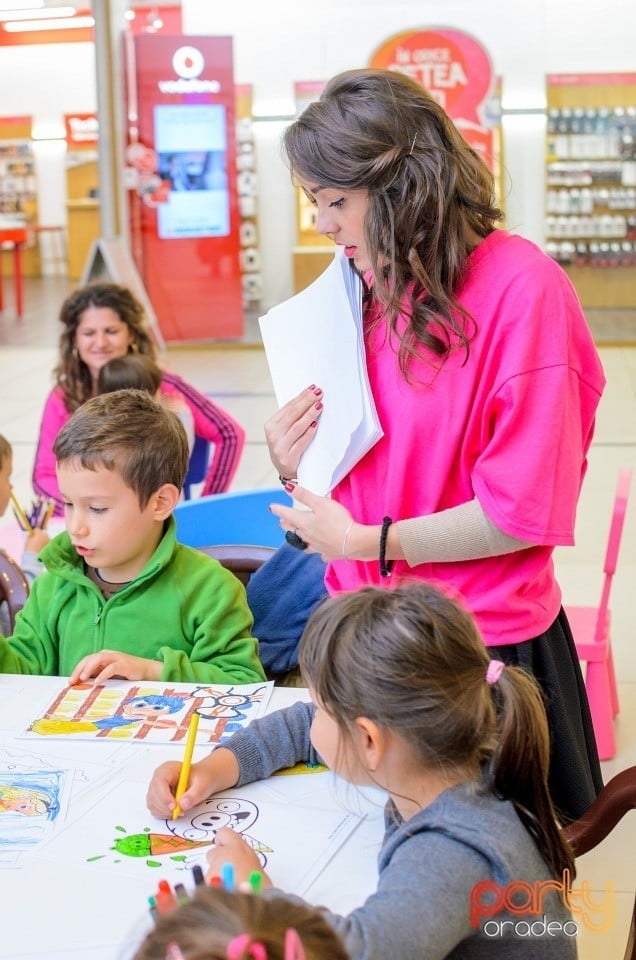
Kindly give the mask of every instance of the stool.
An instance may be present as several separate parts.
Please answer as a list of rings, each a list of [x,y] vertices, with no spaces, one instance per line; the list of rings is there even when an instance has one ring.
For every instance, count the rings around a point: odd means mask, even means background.
[[[65,275],[68,271],[66,243],[66,227],[62,225],[50,225],[34,224],[29,227],[38,237],[42,267],[48,264],[53,265],[54,273],[58,274],[58,265],[61,265],[61,273]],[[44,251],[40,237],[44,233],[48,234],[48,249]]]
[[[0,224],[0,251],[6,248],[13,249],[13,266],[15,301],[15,310],[18,318],[23,317],[23,288],[22,265],[22,248],[28,239],[27,226],[23,223],[16,222]],[[4,308],[4,302],[2,286],[2,272],[0,268],[0,313]]]

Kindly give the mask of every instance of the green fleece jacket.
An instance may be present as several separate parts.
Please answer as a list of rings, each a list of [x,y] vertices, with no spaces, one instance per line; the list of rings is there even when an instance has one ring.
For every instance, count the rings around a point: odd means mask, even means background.
[[[107,600],[84,572],[83,563],[65,532],[53,539],[39,555],[47,570],[35,579],[25,606],[18,615],[12,638],[0,638],[0,673],[68,676],[83,657],[107,648],[163,663],[161,681],[235,684],[260,682],[265,676],[258,657],[258,641],[250,635],[253,624],[243,585],[214,559],[177,542],[175,518],[170,518],[158,547],[136,579]]]

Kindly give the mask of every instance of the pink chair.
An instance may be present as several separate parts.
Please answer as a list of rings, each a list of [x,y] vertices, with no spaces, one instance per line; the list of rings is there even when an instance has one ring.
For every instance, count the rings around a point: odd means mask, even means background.
[[[616,569],[631,480],[631,469],[622,469],[619,474],[611,524],[604,565],[604,580],[599,606],[566,606],[566,613],[571,626],[579,659],[587,663],[585,682],[600,759],[605,761],[615,756],[614,718],[619,711],[618,699],[611,644],[609,599],[613,576]]]

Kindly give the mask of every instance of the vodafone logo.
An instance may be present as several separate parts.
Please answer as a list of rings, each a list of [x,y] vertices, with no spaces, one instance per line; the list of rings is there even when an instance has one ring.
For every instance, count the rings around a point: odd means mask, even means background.
[[[162,80],[158,82],[159,91],[164,94],[205,93],[220,93],[221,86],[219,80],[204,80],[198,79],[205,68],[205,60],[200,50],[192,46],[181,46],[174,52],[172,59],[172,66],[179,79],[175,80]]]
[[[184,79],[193,79],[199,76],[203,70],[205,64],[203,56],[199,50],[192,46],[184,46],[177,49],[173,56],[172,65],[175,72],[180,77]]]

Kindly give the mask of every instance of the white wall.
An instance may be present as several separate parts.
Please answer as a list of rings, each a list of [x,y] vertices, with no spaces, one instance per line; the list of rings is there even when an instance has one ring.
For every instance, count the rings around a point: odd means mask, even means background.
[[[325,0],[309,3],[304,0],[235,0],[224,4],[203,0],[182,0],[184,33],[234,36],[235,80],[254,85],[255,111],[265,116],[293,114],[293,81],[324,79],[341,70],[366,64],[373,51],[388,37],[403,30],[446,26],[470,32],[490,53],[496,73],[504,78],[504,109],[542,109],[546,72],[634,72],[634,38],[636,34],[636,3],[632,0],[608,0],[601,6],[582,5],[579,0],[375,0]],[[32,114],[41,130],[49,123],[60,124],[64,113],[96,109],[94,54],[90,43],[0,48],[0,83],[3,115]],[[295,241],[294,199],[287,172],[280,156],[279,139],[284,123],[270,120],[254,125],[260,181],[261,244],[264,273],[264,305],[268,307],[291,294],[291,249]],[[543,217],[544,117],[540,114],[509,113],[504,120],[504,144],[508,189],[506,207],[509,227],[541,243]],[[64,165],[59,146],[44,143],[37,149],[41,222],[64,222]]]

